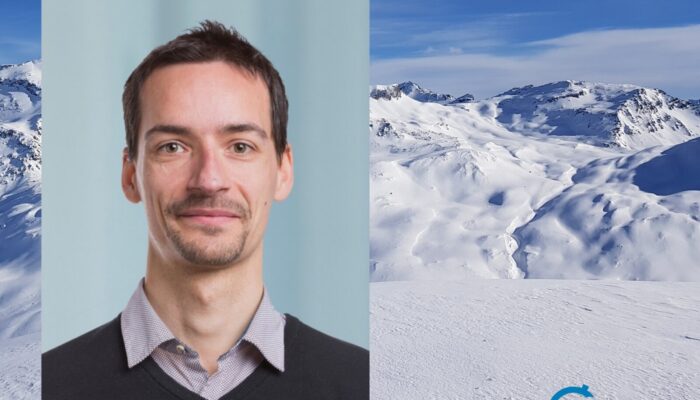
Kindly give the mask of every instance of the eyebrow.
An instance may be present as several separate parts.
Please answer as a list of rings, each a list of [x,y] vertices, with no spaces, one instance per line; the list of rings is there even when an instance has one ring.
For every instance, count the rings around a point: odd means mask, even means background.
[[[243,123],[241,124],[229,124],[223,127],[222,131],[227,133],[250,132],[254,132],[264,140],[268,138],[267,132],[261,127],[256,124],[252,123]]]
[[[256,124],[252,123],[243,123],[239,124],[228,124],[221,128],[219,132],[228,133],[253,132],[263,139],[268,139],[267,132],[262,128]],[[160,124],[152,127],[145,132],[144,139],[146,140],[155,133],[168,133],[183,136],[191,135],[192,134],[191,130],[183,126],[164,124]]]

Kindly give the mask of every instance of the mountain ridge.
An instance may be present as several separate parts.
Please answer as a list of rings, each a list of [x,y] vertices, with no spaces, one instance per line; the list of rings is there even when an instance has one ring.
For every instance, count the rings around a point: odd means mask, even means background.
[[[481,100],[475,100],[469,93],[457,99],[448,94],[438,94],[411,81],[389,85],[376,85],[371,88],[370,98],[377,100],[394,100],[404,96],[417,101],[434,103],[448,106],[474,102],[491,103],[497,112],[496,119],[510,130],[526,134],[544,134],[562,136],[576,136],[593,144],[604,146],[616,146],[626,149],[639,149],[658,144],[670,145],[679,143],[700,132],[700,101],[680,99],[667,94],[663,90],[628,84],[612,84],[570,80],[566,80],[539,85],[528,85],[510,89],[500,94]]]
[[[382,99],[389,100],[401,98],[403,96],[422,102],[426,102],[442,104],[455,104],[468,102],[474,100],[473,96],[467,93],[457,98],[449,94],[437,93],[423,88],[417,84],[411,81],[406,81],[401,83],[386,85],[376,85],[370,87],[370,97],[376,99]]]

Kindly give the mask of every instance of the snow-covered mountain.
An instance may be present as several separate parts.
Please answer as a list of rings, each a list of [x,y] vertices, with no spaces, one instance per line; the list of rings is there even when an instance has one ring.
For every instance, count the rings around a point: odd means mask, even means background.
[[[37,183],[40,179],[41,139],[41,74],[39,62],[32,62],[16,65],[0,65],[0,185],[7,185],[11,182],[24,179]]]
[[[513,89],[489,99],[459,103],[443,100],[432,102],[418,101],[399,88],[404,84],[374,87],[370,100],[370,206],[371,278],[375,281],[391,280],[489,278],[556,278],[648,280],[700,280],[700,190],[697,155],[700,150],[700,108],[693,102],[677,99],[659,90],[635,86],[568,81]]]
[[[667,145],[681,143],[700,132],[700,114],[696,104],[667,95],[664,91],[629,85],[619,85],[572,81],[563,81],[535,87],[529,86],[510,90],[492,99],[499,109],[498,121],[511,130],[523,133],[539,133],[563,136],[573,136],[594,144],[618,146],[629,149],[640,149],[656,145]]]
[[[39,379],[40,351],[40,250],[41,206],[40,182],[41,176],[41,66],[38,60],[22,64],[0,66],[0,349],[6,356],[0,364],[0,382],[8,398],[38,398],[40,391]]]
[[[420,102],[427,102],[443,104],[453,104],[464,103],[475,100],[471,94],[466,94],[456,99],[451,94],[441,94],[425,89],[410,81],[401,83],[389,85],[379,85],[375,86],[370,89],[370,97],[374,99],[383,99],[387,100],[396,99],[405,96]]]

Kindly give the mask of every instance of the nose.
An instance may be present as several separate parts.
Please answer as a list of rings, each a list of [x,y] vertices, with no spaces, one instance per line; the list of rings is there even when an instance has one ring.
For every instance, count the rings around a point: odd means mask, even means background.
[[[208,194],[213,194],[220,191],[228,189],[226,175],[224,159],[222,159],[223,155],[216,151],[214,147],[205,145],[193,154],[192,170],[190,171],[191,175],[188,186],[188,190],[202,192]]]

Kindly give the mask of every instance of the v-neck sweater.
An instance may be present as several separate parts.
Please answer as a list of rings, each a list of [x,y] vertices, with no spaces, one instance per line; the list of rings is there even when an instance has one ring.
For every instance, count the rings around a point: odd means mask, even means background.
[[[97,399],[106,400],[127,399],[170,400],[204,400],[201,396],[183,387],[164,372],[150,357],[132,368],[128,368],[119,316],[110,322],[43,354],[42,359],[42,400],[55,400]],[[284,336],[285,348],[285,371],[281,372],[264,360],[252,374],[232,390],[219,400],[234,400],[315,399],[360,400],[369,398],[369,353],[365,349],[339,340],[322,333],[304,324],[295,317],[287,314]]]

